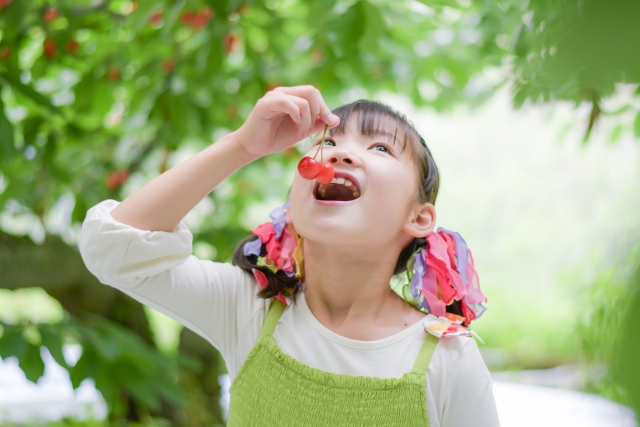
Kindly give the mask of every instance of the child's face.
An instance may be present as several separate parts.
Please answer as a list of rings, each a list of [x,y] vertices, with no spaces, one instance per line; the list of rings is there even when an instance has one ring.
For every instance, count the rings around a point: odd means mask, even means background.
[[[325,136],[324,160],[332,163],[338,178],[346,174],[357,188],[340,188],[335,184],[332,190],[328,185],[324,193],[327,199],[345,198],[346,191],[358,197],[349,201],[323,200],[320,194],[323,190],[315,180],[305,180],[296,171],[291,191],[291,205],[287,221],[293,222],[298,233],[305,239],[333,245],[369,245],[380,246],[399,241],[407,243],[412,239],[403,229],[417,201],[418,178],[415,164],[411,157],[411,149],[408,145],[402,152],[402,143],[404,136],[399,130],[395,144],[391,127],[391,135],[363,136],[358,131],[352,119],[343,135]],[[312,157],[317,152],[320,134],[306,155]],[[315,159],[320,161],[320,153]]]

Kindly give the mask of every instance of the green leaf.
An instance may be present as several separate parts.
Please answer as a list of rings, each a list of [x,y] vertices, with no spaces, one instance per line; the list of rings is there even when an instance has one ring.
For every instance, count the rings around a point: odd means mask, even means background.
[[[140,401],[153,410],[157,410],[159,407],[159,397],[157,388],[154,385],[154,377],[150,376],[146,378],[134,370],[130,369],[127,373],[128,378],[125,384],[126,388],[130,391],[134,398]]]
[[[15,90],[26,96],[36,103],[46,108],[52,112],[61,116],[64,117],[63,112],[57,107],[53,105],[49,99],[34,89],[32,87],[21,82],[19,78],[8,73],[0,73],[0,79],[4,80],[8,84]]]
[[[0,357],[4,359],[5,358],[15,356],[19,358],[23,356],[28,350],[28,344],[24,338],[21,329],[14,326],[6,325],[1,339],[0,340]]]
[[[11,39],[19,34],[22,30],[23,21],[26,19],[28,10],[32,8],[32,0],[22,0],[16,1],[8,2],[3,10],[4,14],[3,30],[5,31],[5,38]]]
[[[29,345],[27,352],[23,356],[18,358],[20,367],[26,375],[27,379],[35,383],[44,373],[44,363],[41,356],[39,346]]]
[[[129,28],[132,28],[135,33],[138,33],[144,26],[148,25],[149,19],[153,13],[157,10],[161,10],[163,8],[159,2],[149,1],[141,1],[143,2],[138,2],[138,6],[135,12],[131,16],[128,21]]]
[[[120,348],[126,349],[126,347],[120,346],[118,344],[112,337],[103,334],[97,333],[93,333],[93,330],[90,336],[91,340],[91,343],[99,356],[106,361],[112,362],[118,358],[121,352]]]
[[[97,372],[101,369],[105,369],[104,363],[97,355],[94,349],[89,346],[84,346],[81,356],[70,372],[70,378],[74,389],[79,387],[83,380],[87,378],[95,378]]]
[[[63,337],[58,334],[52,332],[49,327],[45,327],[40,329],[40,333],[42,341],[42,345],[47,348],[47,349],[55,361],[61,366],[68,370],[71,369],[66,362],[63,352]]]
[[[4,164],[8,164],[13,158],[16,152],[14,141],[14,129],[13,125],[6,116],[4,110],[4,105],[2,100],[0,97],[0,158]]]
[[[635,118],[634,123],[634,133],[636,137],[640,138],[640,112],[638,112]]]
[[[177,1],[174,1],[171,7],[167,8],[164,13],[164,24],[162,30],[162,35],[167,38],[171,37],[171,32],[174,26],[178,20],[180,14],[185,6],[186,0],[181,0]]]

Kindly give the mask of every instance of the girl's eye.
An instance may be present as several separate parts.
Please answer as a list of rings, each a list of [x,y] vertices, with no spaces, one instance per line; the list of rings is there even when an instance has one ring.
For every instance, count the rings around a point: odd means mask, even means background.
[[[331,140],[327,139],[324,140],[325,145],[331,145],[335,146],[335,142]],[[327,144],[328,143],[330,144]]]
[[[374,147],[377,151],[387,152],[388,154],[389,150],[388,147],[386,145],[382,144],[376,144]],[[381,147],[384,150],[377,150],[377,149]]]

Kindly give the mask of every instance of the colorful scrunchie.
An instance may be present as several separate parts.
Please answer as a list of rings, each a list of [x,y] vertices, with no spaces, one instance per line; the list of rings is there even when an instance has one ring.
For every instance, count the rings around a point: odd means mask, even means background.
[[[424,322],[425,330],[439,337],[462,335],[469,336],[477,334],[460,325],[464,321],[467,327],[473,320],[480,318],[487,308],[481,303],[488,301],[481,290],[471,251],[462,237],[456,232],[438,228],[437,232],[433,232],[426,237],[427,245],[414,253],[407,264],[407,282],[392,282],[392,289],[408,302],[424,312],[437,317]],[[446,306],[451,304],[459,300],[463,317],[446,312]]]
[[[279,270],[284,271],[287,276],[297,278],[299,287],[303,286],[304,259],[300,237],[292,224],[286,224],[286,211],[290,204],[289,200],[284,206],[273,209],[269,215],[273,222],[263,223],[250,231],[259,238],[245,244],[243,251],[244,256],[257,255],[257,265],[268,269],[275,274]],[[260,287],[265,288],[268,282],[265,274],[257,269],[251,269]],[[286,304],[290,304],[293,289],[287,289],[278,293],[277,298]],[[261,256],[261,251],[263,244],[267,252],[265,256]]]

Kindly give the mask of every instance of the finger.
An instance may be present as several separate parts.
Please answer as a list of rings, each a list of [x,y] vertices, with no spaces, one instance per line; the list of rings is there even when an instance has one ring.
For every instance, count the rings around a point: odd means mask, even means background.
[[[278,94],[274,93],[273,95],[263,98],[267,105],[268,117],[263,117],[266,119],[272,119],[272,118],[284,115],[289,115],[293,121],[299,124],[303,118],[298,103],[294,102],[294,97],[288,96],[284,94]]]
[[[308,130],[313,124],[314,120],[312,120],[311,109],[309,103],[307,99],[295,96],[289,95],[284,95],[289,97],[290,100],[296,104],[299,109],[301,117],[299,124],[299,132],[302,134],[307,134]]]
[[[309,85],[302,85],[304,86],[284,87],[279,87],[273,90],[279,92],[293,95],[305,98],[315,105],[313,107],[318,109],[314,116],[314,118],[320,116],[323,121],[331,127],[334,127],[338,125],[340,121],[338,117],[334,115],[326,104],[319,90],[313,86]]]

